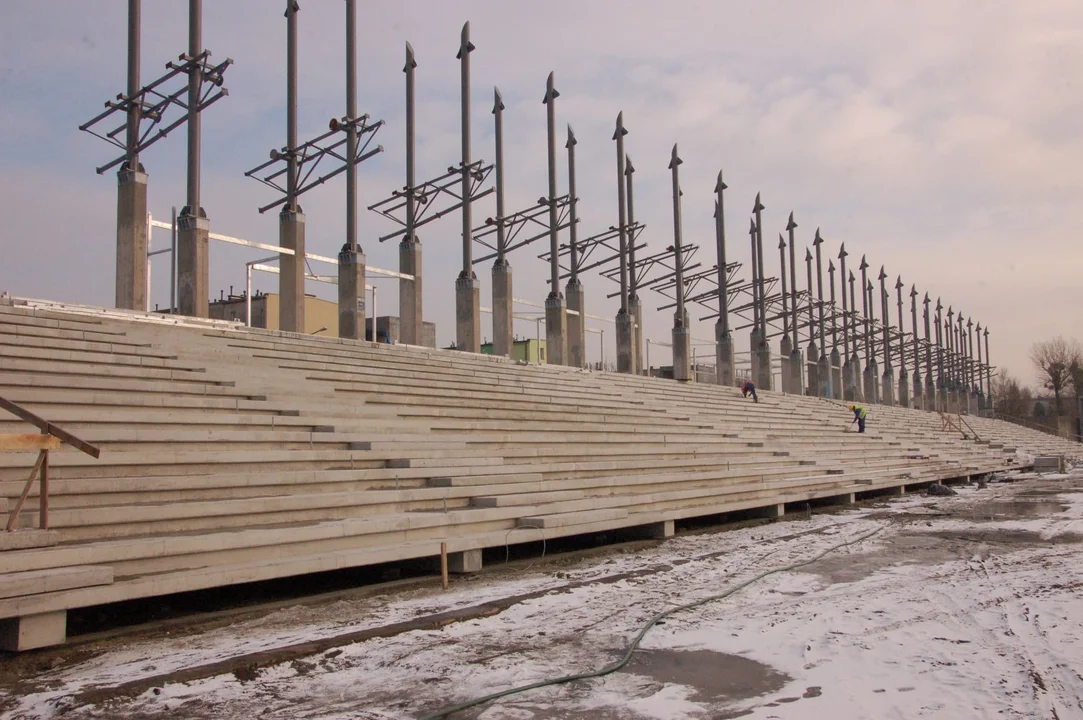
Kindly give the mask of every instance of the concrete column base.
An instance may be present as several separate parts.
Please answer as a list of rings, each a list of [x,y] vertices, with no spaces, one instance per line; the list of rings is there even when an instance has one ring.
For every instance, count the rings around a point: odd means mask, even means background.
[[[691,350],[690,341],[690,331],[687,326],[675,325],[672,331],[672,347],[674,379],[681,381],[687,381],[691,377],[690,354]]]
[[[723,332],[722,324],[717,322],[715,326],[716,346],[716,384],[731,387],[735,385],[734,351],[732,338]]]
[[[546,364],[564,365],[567,357],[567,319],[565,299],[557,292],[548,296],[545,302],[546,336]]]
[[[781,503],[766,506],[761,509],[762,515],[763,517],[775,519],[783,517],[785,514],[785,505]]]
[[[641,539],[665,539],[674,536],[675,532],[675,524],[673,520],[667,520],[633,527],[623,530],[620,534],[625,537]]]
[[[494,264],[492,271],[492,313],[493,335],[493,354],[499,356],[510,356],[514,338],[513,325],[513,294],[512,271],[510,265],[506,262]]]
[[[825,499],[829,505],[845,505],[854,504],[856,501],[856,493],[846,493],[839,495],[830,497]]]
[[[861,359],[855,351],[851,356],[850,361],[852,377],[852,384],[853,400],[856,402],[864,402],[865,398],[863,375]]]
[[[795,348],[791,353],[790,358],[790,369],[791,375],[790,380],[790,384],[793,394],[800,395],[804,395],[804,365],[801,351]]]
[[[621,373],[634,373],[634,366],[633,347],[634,341],[634,319],[626,311],[617,313],[616,320],[617,352],[617,371]]]
[[[864,401],[869,404],[878,404],[880,401],[880,387],[878,383],[878,371],[877,364],[874,360],[867,365],[864,371],[863,377],[864,385]]]
[[[842,375],[841,358],[837,349],[833,348],[830,353],[831,396],[830,397],[837,400],[842,398]]]
[[[279,329],[288,332],[305,333],[305,276],[306,272],[305,251],[305,215],[301,212],[292,212],[285,210],[279,214],[279,230],[280,246],[295,251],[292,255],[282,254],[279,261],[280,270],[279,277],[280,296],[279,319]]]
[[[349,246],[344,246],[338,256],[338,334],[340,338],[355,339],[365,339],[366,319],[366,255],[362,252],[350,250]]]
[[[832,375],[829,356],[825,353],[819,357],[817,364],[817,379],[819,383],[817,390],[817,396],[825,398],[833,398]]]
[[[634,324],[632,336],[632,362],[634,374],[642,374],[644,367],[645,350],[644,348],[645,334],[643,330],[643,316],[642,303],[638,295],[632,294],[629,298],[629,312]]]
[[[454,552],[448,553],[448,568],[449,572],[459,574],[468,574],[480,572],[483,566],[482,549],[473,549],[459,552]]]
[[[145,311],[147,307],[147,197],[148,175],[140,168],[139,172],[122,168],[118,173],[117,228],[115,293],[116,308]]]
[[[209,318],[209,220],[204,217],[196,217],[186,214],[178,217],[177,258],[177,294],[178,314],[192,317]]]
[[[895,382],[893,372],[889,366],[882,376],[881,381],[881,390],[880,403],[889,406],[895,406]]]
[[[567,302],[567,309],[579,313],[575,314],[569,312],[567,316],[568,360],[567,365],[583,369],[587,364],[586,327],[584,292],[582,285],[579,281],[568,281],[565,291]]]
[[[17,652],[64,644],[66,640],[66,610],[0,620],[0,649],[10,652]]]
[[[841,375],[843,400],[848,401],[855,401],[854,393],[853,367],[848,358],[843,366]]]
[[[821,384],[819,370],[819,354],[818,349],[815,343],[810,342],[807,349],[806,355],[807,383],[806,394],[812,396],[820,396]]]
[[[898,401],[900,406],[906,408],[911,407],[910,394],[910,384],[908,376],[904,368],[901,372],[898,382]]]
[[[468,276],[462,274],[455,282],[456,308],[456,346],[458,350],[475,353],[480,353],[480,289],[476,278],[472,273]]]
[[[759,388],[760,368],[759,370],[760,358],[760,354],[758,350],[760,347],[760,334],[757,328],[750,332],[749,338],[750,358],[750,378]]]
[[[422,245],[416,238],[411,240],[404,239],[399,245],[399,272],[413,276],[413,280],[399,279],[400,343],[411,345],[422,345],[423,302],[422,297],[423,278],[422,273]]]
[[[795,390],[791,387],[792,375],[790,368],[790,358],[793,348],[788,334],[785,334],[780,341],[779,349],[780,359],[780,390],[784,393],[795,394]]]
[[[920,373],[915,373],[913,377],[912,386],[912,391],[911,406],[917,409],[924,409],[925,405],[923,395],[923,386]]]
[[[929,411],[935,411],[937,408],[937,396],[935,386],[931,379],[927,377],[923,394],[923,409]]]
[[[765,390],[775,390],[772,368],[772,352],[769,343],[765,342],[761,344],[759,352],[758,373],[755,381],[758,388]]]
[[[940,389],[937,393],[938,400],[936,409],[940,412],[950,412],[948,396],[946,389]]]

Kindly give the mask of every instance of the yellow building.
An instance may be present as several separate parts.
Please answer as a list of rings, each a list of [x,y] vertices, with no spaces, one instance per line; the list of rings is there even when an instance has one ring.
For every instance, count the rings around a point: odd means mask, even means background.
[[[510,359],[516,361],[520,361],[532,363],[546,363],[546,341],[537,339],[514,340],[511,350]],[[493,343],[486,343],[481,346],[481,352],[484,354],[493,354]]]

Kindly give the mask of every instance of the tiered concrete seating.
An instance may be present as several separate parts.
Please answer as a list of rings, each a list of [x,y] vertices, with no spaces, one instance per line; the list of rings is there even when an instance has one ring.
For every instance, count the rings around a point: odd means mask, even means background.
[[[838,499],[1020,466],[1021,460],[988,443],[968,442],[934,429],[926,412],[874,408],[868,434],[845,433],[850,415],[834,402],[764,392],[756,405],[733,389],[549,367],[522,367],[499,358],[244,329],[222,322],[184,321],[93,308],[0,304],[0,394],[103,449],[99,460],[65,450],[53,452],[48,532],[29,530],[36,524],[37,490],[32,491],[20,530],[0,542],[0,572],[19,581],[0,597],[1,638],[14,649],[60,641],[66,609],[128,599],[438,554],[446,542],[453,570],[477,569],[482,547],[622,528],[664,537],[676,520],[747,509],[778,515],[787,503]],[[17,499],[33,456],[0,454],[0,499]],[[0,432],[26,432],[25,424],[0,417]]]

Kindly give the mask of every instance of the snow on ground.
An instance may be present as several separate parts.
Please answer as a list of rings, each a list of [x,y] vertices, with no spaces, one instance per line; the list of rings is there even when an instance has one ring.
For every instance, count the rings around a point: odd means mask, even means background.
[[[583,561],[559,571],[543,565],[526,572],[503,571],[455,584],[448,594],[435,589],[286,610],[200,634],[107,644],[95,657],[41,673],[0,701],[10,718],[237,717],[385,720],[415,718],[454,703],[527,683],[600,668],[617,660],[642,625],[657,612],[721,593],[770,569],[786,567],[875,530],[876,534],[796,570],[769,575],[726,598],[671,615],[649,632],[625,669],[603,677],[532,690],[454,715],[485,720],[565,718],[831,718],[1083,718],[1083,471],[1059,479],[1039,478],[962,490],[956,498],[909,497],[874,506],[732,531],[676,537],[652,549]],[[78,693],[302,641],[387,624],[508,596],[547,590],[545,594],[477,619],[350,644],[252,673],[230,673],[185,683],[165,681],[133,698],[118,696],[96,705],[79,704]],[[613,583],[604,578],[641,570]]]

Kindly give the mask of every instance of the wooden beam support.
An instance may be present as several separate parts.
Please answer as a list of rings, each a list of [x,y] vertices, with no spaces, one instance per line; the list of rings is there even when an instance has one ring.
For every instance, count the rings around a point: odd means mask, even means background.
[[[61,448],[61,439],[52,435],[34,433],[25,434],[0,434],[0,452],[29,451],[55,450]]]

